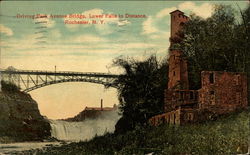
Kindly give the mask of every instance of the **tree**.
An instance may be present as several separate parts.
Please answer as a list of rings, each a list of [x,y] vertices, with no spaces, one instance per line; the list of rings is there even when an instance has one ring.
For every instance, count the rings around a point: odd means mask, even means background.
[[[243,52],[244,55],[243,56],[245,66],[245,71],[247,72],[248,80],[248,100],[250,103],[250,50],[249,52],[250,46],[250,12],[250,4],[249,4],[246,10],[242,11],[243,10],[240,10],[242,21],[242,23],[237,27],[239,27],[238,31],[238,35],[241,41],[239,44],[241,46],[239,46]]]
[[[164,89],[167,88],[167,71],[168,69],[166,61],[159,62],[155,56],[151,56],[143,61],[139,61],[132,58],[126,58],[128,59],[122,57],[118,58],[113,61],[114,66],[118,66],[124,70],[124,74],[120,75],[115,82],[118,86],[118,97],[120,104],[120,108],[122,115],[122,120],[118,121],[117,128],[118,128],[124,124],[128,125],[127,129],[134,129],[138,125],[143,125],[147,124],[149,118],[155,115],[163,112],[164,100]]]
[[[249,49],[249,18],[250,14],[249,8],[242,13],[242,21],[237,22],[236,17],[236,11],[230,6],[222,5],[218,5],[214,7],[214,11],[211,17],[204,19],[196,15],[192,15],[190,19],[186,24],[183,31],[184,37],[182,41],[178,47],[181,48],[189,62],[188,66],[189,68],[189,78],[191,89],[196,89],[200,88],[200,72],[203,70],[228,71],[237,72],[248,72],[249,76],[249,62],[250,58]]]
[[[19,92],[20,90],[20,88],[14,84],[13,83],[9,83],[2,80],[1,82],[0,80],[1,84],[1,88],[3,92]]]

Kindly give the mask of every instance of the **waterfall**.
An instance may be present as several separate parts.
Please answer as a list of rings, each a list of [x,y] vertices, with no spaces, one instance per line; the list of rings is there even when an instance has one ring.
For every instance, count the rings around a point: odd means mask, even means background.
[[[115,125],[119,118],[117,114],[117,118],[107,119],[100,119],[86,120],[82,122],[71,122],[59,120],[50,120],[51,130],[51,136],[58,139],[58,140],[73,141],[80,141],[89,140],[93,138],[94,136],[98,135],[102,135],[107,132],[114,132],[115,128]]]

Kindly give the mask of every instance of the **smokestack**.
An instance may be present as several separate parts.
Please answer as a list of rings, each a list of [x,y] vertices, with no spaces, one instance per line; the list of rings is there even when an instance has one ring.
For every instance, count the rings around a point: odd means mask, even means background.
[[[101,99],[101,110],[103,110],[103,99]]]

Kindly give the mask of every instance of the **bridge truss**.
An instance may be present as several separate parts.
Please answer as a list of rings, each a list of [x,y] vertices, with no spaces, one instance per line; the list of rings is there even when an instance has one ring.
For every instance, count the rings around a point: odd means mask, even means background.
[[[12,83],[16,85],[21,88],[22,91],[27,92],[43,87],[54,84],[66,82],[87,82],[101,84],[105,86],[109,86],[112,87],[117,88],[117,85],[114,84],[114,80],[119,77],[118,76],[118,75],[106,73],[95,73],[73,72],[55,72],[49,71],[27,70],[17,70],[13,71],[7,70],[0,70],[0,75],[2,80]]]

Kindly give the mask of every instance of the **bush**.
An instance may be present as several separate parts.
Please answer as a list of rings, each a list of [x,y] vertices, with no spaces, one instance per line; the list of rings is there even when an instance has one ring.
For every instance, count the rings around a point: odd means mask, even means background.
[[[4,81],[1,81],[1,83],[2,91],[7,92],[16,92],[20,91],[20,88],[14,84],[13,83],[9,83]]]

